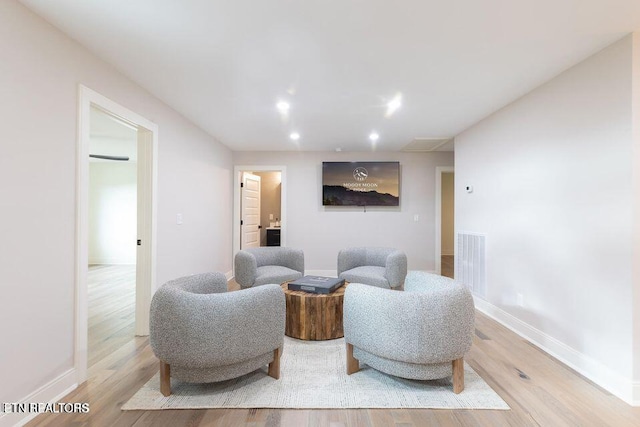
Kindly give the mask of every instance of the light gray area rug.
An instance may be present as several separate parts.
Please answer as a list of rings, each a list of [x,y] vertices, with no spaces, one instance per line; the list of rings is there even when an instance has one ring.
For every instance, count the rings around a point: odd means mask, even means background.
[[[383,374],[363,364],[360,371],[350,376],[346,375],[344,339],[319,342],[300,341],[286,337],[281,363],[281,376],[279,381],[266,375],[266,367],[240,378],[212,384],[193,384],[172,380],[172,396],[164,397],[159,390],[159,375],[155,376],[140,389],[121,409],[128,410],[192,409],[207,408],[277,408],[316,409],[325,408],[430,408],[453,409],[490,409],[509,410],[509,406],[492,390],[472,368],[465,364],[465,390],[457,395],[453,393],[450,379],[431,381],[420,381],[406,380]]]

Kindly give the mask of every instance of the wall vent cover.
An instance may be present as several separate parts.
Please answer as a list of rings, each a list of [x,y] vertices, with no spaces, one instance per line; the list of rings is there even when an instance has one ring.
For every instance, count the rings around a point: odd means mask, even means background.
[[[457,255],[455,258],[456,265],[455,272],[455,279],[469,287],[473,294],[486,300],[486,285],[485,242],[486,236],[478,233],[460,232],[457,235]]]

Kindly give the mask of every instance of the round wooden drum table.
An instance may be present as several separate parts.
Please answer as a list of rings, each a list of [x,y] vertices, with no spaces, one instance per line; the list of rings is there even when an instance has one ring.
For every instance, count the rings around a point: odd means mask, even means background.
[[[343,337],[343,299],[347,283],[330,294],[317,294],[301,291],[288,290],[288,283],[282,283],[282,288],[284,292],[286,301],[286,320],[285,335],[302,340],[329,340]]]

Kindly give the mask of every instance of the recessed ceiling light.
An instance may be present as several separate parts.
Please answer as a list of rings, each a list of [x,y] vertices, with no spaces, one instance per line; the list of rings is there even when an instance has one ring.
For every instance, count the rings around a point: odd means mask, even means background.
[[[369,134],[369,139],[374,142],[378,140],[379,138],[379,134],[374,131],[375,132],[371,132],[370,136]]]
[[[288,112],[290,108],[290,104],[289,103],[284,101],[281,101],[276,104],[276,108],[282,113],[284,113]]]
[[[402,103],[402,96],[399,92],[392,100],[387,103],[387,107],[386,116],[387,117],[391,116],[395,111],[401,107]]]
[[[290,139],[295,141],[300,139],[300,134],[296,132],[292,132],[290,135]]]

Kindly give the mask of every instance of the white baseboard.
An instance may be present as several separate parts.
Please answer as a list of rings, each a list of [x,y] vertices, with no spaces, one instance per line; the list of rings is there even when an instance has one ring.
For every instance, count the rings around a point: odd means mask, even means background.
[[[337,270],[305,270],[305,275],[323,276],[328,277],[337,277]],[[422,271],[435,274],[435,270],[414,270],[417,271]]]
[[[93,259],[89,259],[88,262],[89,265],[136,265],[136,259],[122,258],[95,258]]]
[[[627,403],[634,406],[640,406],[640,382],[635,382],[613,371],[609,367],[578,351],[558,340],[535,328],[503,310],[480,298],[474,296],[475,307],[481,312],[500,323],[523,338],[532,343],[564,364],[568,366]]]
[[[330,277],[337,277],[337,270],[305,270],[305,275],[321,276]]]
[[[77,378],[75,369],[70,369],[53,380],[38,389],[29,395],[17,402],[2,402],[5,403],[55,403],[75,389],[77,386]],[[40,413],[0,413],[0,427],[19,426],[23,426],[34,418]]]
[[[234,277],[233,272],[234,271],[227,271],[229,272],[225,273],[225,278],[226,276],[227,281],[229,281]]]

